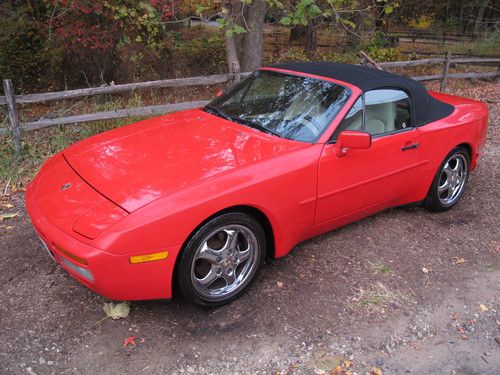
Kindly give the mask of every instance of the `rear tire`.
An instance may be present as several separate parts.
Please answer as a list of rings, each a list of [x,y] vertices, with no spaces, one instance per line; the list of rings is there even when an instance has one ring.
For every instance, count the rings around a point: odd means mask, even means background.
[[[469,175],[470,157],[465,147],[459,146],[449,153],[441,164],[435,176],[428,194],[424,202],[424,206],[430,210],[436,212],[440,212],[448,210],[455,206],[461,197],[466,187]]]
[[[177,274],[179,289],[186,300],[203,307],[217,307],[228,303],[237,298],[244,293],[257,274],[264,260],[266,252],[266,238],[264,230],[258,221],[250,215],[238,212],[232,212],[215,217],[200,227],[188,241],[181,255]]]

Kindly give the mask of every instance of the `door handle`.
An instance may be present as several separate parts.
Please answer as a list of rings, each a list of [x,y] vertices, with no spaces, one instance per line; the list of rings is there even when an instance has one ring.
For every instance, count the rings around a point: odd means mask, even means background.
[[[418,143],[414,143],[412,144],[406,145],[402,147],[402,151],[408,151],[406,150],[416,149],[419,145]]]

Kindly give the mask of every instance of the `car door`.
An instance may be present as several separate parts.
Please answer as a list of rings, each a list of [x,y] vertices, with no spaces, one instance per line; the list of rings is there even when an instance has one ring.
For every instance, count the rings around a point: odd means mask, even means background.
[[[325,145],[319,162],[316,225],[347,216],[385,208],[397,203],[410,187],[419,163],[419,133],[413,126],[411,100],[404,91],[393,89],[379,89],[365,92],[353,106],[342,122],[337,127],[330,142]],[[355,130],[371,133],[372,143],[368,149],[350,149],[341,157],[337,156],[335,140],[342,130]]]

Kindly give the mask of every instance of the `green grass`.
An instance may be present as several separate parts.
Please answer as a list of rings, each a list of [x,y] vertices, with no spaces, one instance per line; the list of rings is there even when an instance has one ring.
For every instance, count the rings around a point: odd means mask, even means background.
[[[4,190],[6,185],[13,186],[24,186],[34,175],[45,161],[54,154],[63,150],[75,142],[120,126],[137,121],[145,117],[135,117],[131,118],[116,119],[78,124],[70,124],[54,126],[39,130],[22,133],[22,146],[23,152],[21,156],[16,156],[14,150],[10,134],[0,135],[0,191]],[[130,96],[115,97],[104,95],[68,103],[62,103],[62,108],[57,104],[52,107],[48,107],[48,113],[55,117],[67,116],[75,113],[91,113],[114,110],[122,108],[133,108],[150,104],[144,102],[138,93],[134,93]],[[20,122],[29,121],[33,116],[27,107],[19,107]],[[0,120],[0,127],[10,127],[5,114]],[[158,95],[155,99],[162,100],[162,96]]]
[[[412,303],[412,299],[410,295],[403,291],[392,291],[383,284],[382,283],[378,283],[367,289],[360,290],[360,294],[357,302],[357,306],[373,311],[383,311],[387,305],[394,304],[403,308]]]
[[[0,136],[0,187],[5,188],[5,185],[13,186],[24,185],[31,179],[45,161],[50,157],[66,148],[70,145],[78,141],[91,136],[138,120],[140,118],[127,118],[73,125],[72,124],[56,126],[42,130],[23,133],[23,154],[19,157],[15,155],[10,134]]]
[[[371,292],[366,294],[364,298],[360,301],[360,305],[364,307],[368,307],[373,306],[378,307],[386,305],[389,301],[391,297],[387,294],[382,292]]]
[[[381,262],[378,262],[373,265],[376,273],[381,274],[388,274],[391,272],[391,268],[387,265]]]

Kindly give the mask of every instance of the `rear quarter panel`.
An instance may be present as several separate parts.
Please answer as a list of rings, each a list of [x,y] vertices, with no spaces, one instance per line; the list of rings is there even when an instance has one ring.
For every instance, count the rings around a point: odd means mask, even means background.
[[[488,108],[484,103],[470,99],[460,97],[446,94],[431,92],[432,95],[438,99],[454,106],[455,110],[451,115],[443,119],[419,127],[422,165],[419,178],[420,182],[408,201],[418,201],[424,199],[427,194],[433,179],[440,165],[448,153],[459,145],[465,144],[471,149],[471,171],[475,168],[486,138],[486,132],[488,120]]]

